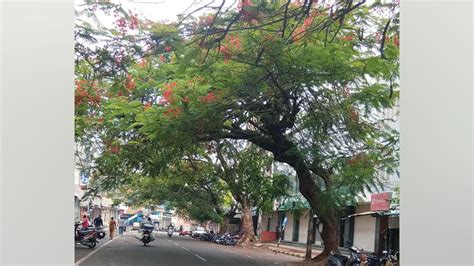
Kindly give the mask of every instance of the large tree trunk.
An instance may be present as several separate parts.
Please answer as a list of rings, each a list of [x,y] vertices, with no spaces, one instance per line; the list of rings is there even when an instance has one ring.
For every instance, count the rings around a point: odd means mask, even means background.
[[[219,234],[223,234],[226,233],[229,227],[230,219],[228,215],[226,215],[228,214],[224,215],[223,222],[221,225],[219,232]]]
[[[321,234],[322,239],[324,247],[323,252],[314,258],[313,257],[313,261],[321,261],[328,257],[332,251],[339,251],[339,225],[338,220],[335,215],[328,215],[318,218],[321,220],[323,227]]]
[[[241,203],[242,205],[242,232],[243,234],[241,238],[238,243],[238,245],[243,246],[247,246],[252,244],[256,242],[257,240],[254,232],[253,221],[251,213],[251,207],[247,199],[243,199]]]

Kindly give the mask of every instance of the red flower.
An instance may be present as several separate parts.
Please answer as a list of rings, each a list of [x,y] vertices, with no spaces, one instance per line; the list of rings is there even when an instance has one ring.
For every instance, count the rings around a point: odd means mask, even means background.
[[[173,107],[175,108],[170,108],[164,112],[164,115],[167,116],[171,116],[175,117],[179,116],[182,112],[182,109],[179,107]]]
[[[166,58],[162,55],[161,54],[159,58],[162,63],[165,63],[166,62]]]
[[[313,18],[311,17],[309,17],[305,19],[303,23],[305,27],[307,27],[311,26],[312,22],[313,22]]]
[[[171,52],[172,51],[172,47],[170,46],[166,46],[165,49],[166,52]]]
[[[127,77],[126,87],[128,91],[129,91],[133,90],[136,86],[136,85],[130,74],[128,74]]]
[[[151,102],[147,102],[144,106],[144,110],[147,110],[152,107],[152,103]]]
[[[347,35],[343,37],[342,40],[349,41],[353,41],[354,40],[354,36],[352,35]]]
[[[120,18],[120,19],[116,21],[117,25],[121,28],[127,27],[126,26],[126,20],[124,18]]]
[[[130,29],[134,29],[138,28],[138,19],[135,15],[131,15],[130,28]]]
[[[398,48],[400,44],[399,43],[399,37],[397,36],[395,36],[393,42],[394,40],[394,43]]]
[[[213,91],[209,92],[206,96],[202,97],[201,102],[204,103],[208,103],[213,102],[218,99],[217,98],[213,92],[211,92]]]

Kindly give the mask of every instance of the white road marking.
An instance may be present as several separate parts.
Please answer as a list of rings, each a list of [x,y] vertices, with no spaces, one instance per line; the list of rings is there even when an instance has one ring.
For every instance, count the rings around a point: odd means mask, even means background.
[[[197,254],[194,255],[204,261],[208,261]]]
[[[179,246],[179,244],[177,243],[172,242],[177,246]]]
[[[185,250],[187,251],[191,251],[185,247],[181,247]]]
[[[107,242],[102,245],[84,257],[75,263],[76,266],[78,266],[84,262],[87,259],[97,252],[105,246],[112,242],[121,237],[121,235],[118,236]]]

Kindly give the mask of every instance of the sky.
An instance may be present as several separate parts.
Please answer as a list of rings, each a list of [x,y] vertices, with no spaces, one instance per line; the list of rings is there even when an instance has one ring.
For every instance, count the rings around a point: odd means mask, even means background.
[[[205,4],[212,3],[212,6],[217,6],[221,4],[221,0],[111,0],[112,3],[120,3],[125,10],[130,10],[134,13],[138,14],[139,17],[149,19],[155,21],[161,21],[165,20],[172,21],[177,19],[177,15],[191,11],[197,7],[201,6]],[[227,0],[225,6],[228,6],[236,2],[236,0]],[[81,4],[85,2],[84,0],[76,0],[75,3],[76,5]],[[188,9],[194,4],[195,7]]]

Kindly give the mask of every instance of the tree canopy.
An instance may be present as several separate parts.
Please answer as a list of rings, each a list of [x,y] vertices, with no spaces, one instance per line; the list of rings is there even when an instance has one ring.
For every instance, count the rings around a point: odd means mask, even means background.
[[[369,6],[363,1],[335,1],[324,3],[313,1],[243,1],[236,8],[224,8],[224,0],[220,6],[205,6],[197,9],[210,8],[211,12],[199,18],[189,14],[176,23],[155,23],[146,28],[143,42],[154,46],[149,53],[132,53],[119,61],[121,66],[115,73],[109,65],[100,65],[104,59],[97,58],[98,66],[88,63],[87,57],[78,57],[76,97],[76,138],[85,145],[97,145],[99,176],[106,177],[103,187],[109,189],[131,181],[136,174],[149,177],[156,177],[169,170],[170,163],[189,154],[198,153],[200,144],[241,141],[250,143],[272,155],[272,159],[289,165],[296,171],[301,192],[323,224],[322,237],[326,246],[321,258],[338,248],[338,212],[360,193],[381,185],[379,172],[392,172],[398,168],[398,134],[385,114],[387,110],[395,108],[399,94],[398,83],[399,50],[398,3],[376,1]],[[128,39],[127,35],[110,30],[122,42]],[[247,165],[257,162],[246,156],[239,158]],[[109,56],[114,48],[113,44],[105,42]],[[105,53],[103,47],[91,54]],[[242,174],[247,174],[244,166]]]

